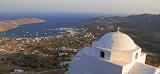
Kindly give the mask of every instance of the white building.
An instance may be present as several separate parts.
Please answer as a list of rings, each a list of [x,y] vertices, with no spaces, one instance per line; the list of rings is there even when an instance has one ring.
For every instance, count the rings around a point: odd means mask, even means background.
[[[70,63],[69,65],[68,72],[65,73],[67,74],[160,74],[160,69],[157,68],[149,65],[145,64],[146,56],[147,55],[141,52],[141,48],[137,45],[134,42],[129,36],[119,31],[115,32],[112,32],[107,34],[102,37],[97,41],[93,42],[92,47],[90,48],[84,48],[79,51],[75,57]]]

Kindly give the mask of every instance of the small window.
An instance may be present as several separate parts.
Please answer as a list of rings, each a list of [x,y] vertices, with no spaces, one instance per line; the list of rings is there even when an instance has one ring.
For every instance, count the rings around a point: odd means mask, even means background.
[[[105,54],[103,51],[100,51],[100,57],[104,58]]]
[[[136,59],[138,59],[138,53],[136,53],[135,58]]]

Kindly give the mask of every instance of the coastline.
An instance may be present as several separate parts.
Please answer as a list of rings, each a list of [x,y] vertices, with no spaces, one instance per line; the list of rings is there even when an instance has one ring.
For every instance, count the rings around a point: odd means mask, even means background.
[[[19,27],[21,25],[26,25],[39,23],[46,22],[45,20],[37,18],[19,18],[21,19],[11,20],[0,21],[0,32],[4,32],[9,30],[12,29]]]

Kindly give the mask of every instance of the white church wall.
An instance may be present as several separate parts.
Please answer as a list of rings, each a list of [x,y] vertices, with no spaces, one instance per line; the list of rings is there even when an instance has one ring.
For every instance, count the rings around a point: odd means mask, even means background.
[[[156,74],[160,74],[160,69],[157,69],[155,73]]]
[[[124,66],[123,67],[123,71],[122,69],[123,74],[127,74],[136,62],[138,62],[145,63],[146,55],[141,53],[141,48],[138,49],[134,51],[132,51],[132,61],[128,64]]]
[[[96,48],[96,43],[97,41],[93,42],[92,43],[92,48]]]
[[[99,58],[95,58],[91,56],[85,55],[83,55],[81,59],[82,60],[84,61],[81,62],[81,66],[84,68],[80,68],[84,70],[82,71],[89,71],[87,72],[82,73],[84,74],[107,74],[105,73],[112,74],[121,74],[122,72],[122,67],[118,65],[111,63],[106,60],[102,60]]]
[[[123,66],[122,73],[123,74],[128,74],[131,69],[135,63],[137,61],[133,61],[135,62],[132,62],[128,64]]]
[[[99,56],[98,54],[99,57],[97,58],[103,58],[99,55],[102,53],[99,52],[103,51],[105,54],[105,55],[103,59],[110,60],[111,55],[111,51],[109,51],[102,49],[97,49],[98,51]]]
[[[137,49],[137,50],[133,52],[132,60],[135,61],[142,63],[146,64],[145,63],[146,59],[146,54],[141,52],[141,48]],[[138,53],[138,57],[136,58],[137,53]]]
[[[80,63],[81,65],[80,60],[76,60],[78,61],[74,60],[70,62],[69,65],[68,71],[69,70],[68,72],[71,74],[83,74],[81,72],[81,68]]]
[[[144,63],[145,65],[146,58],[146,54],[145,53],[141,53],[141,55],[139,59],[137,61],[141,63]]]
[[[140,59],[141,55],[141,49],[139,48],[140,49],[136,49],[136,50],[132,52],[132,61],[137,61],[135,60]]]
[[[123,61],[128,63],[132,61],[132,56],[131,52],[124,51],[126,52],[118,51],[112,51],[111,54],[111,61]]]
[[[82,54],[87,54],[96,58],[99,58],[99,50],[95,48],[91,48],[87,47],[86,48],[82,48],[81,52],[82,51],[81,55]]]

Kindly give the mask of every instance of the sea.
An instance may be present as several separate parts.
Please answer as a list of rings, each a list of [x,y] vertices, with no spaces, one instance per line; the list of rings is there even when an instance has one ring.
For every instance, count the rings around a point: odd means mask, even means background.
[[[95,18],[99,16],[101,16],[105,15],[105,16],[108,14],[99,14],[83,13],[19,13],[15,14],[17,13],[11,14],[12,13],[8,14],[8,13],[6,14],[0,14],[0,21],[7,20],[14,20],[20,18],[39,18],[45,20],[46,20],[46,22],[33,24],[23,25],[16,27],[18,28],[11,29],[7,31],[3,32],[0,32],[0,36],[3,37],[20,38],[24,38],[37,37],[54,36],[59,35],[59,32],[55,29],[58,28],[70,28],[79,29],[83,27],[83,25],[85,25],[88,21],[89,20]],[[113,15],[108,15],[111,16]]]

